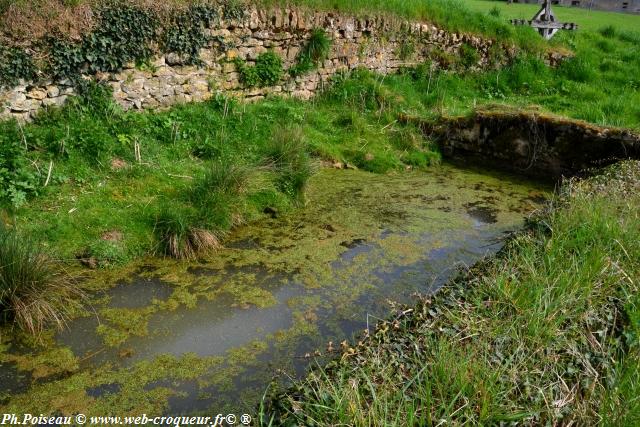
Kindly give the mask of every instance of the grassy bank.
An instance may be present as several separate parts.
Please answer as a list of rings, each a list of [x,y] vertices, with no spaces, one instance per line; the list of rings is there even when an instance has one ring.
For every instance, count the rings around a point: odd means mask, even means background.
[[[433,297],[422,299],[414,308],[397,310],[389,320],[379,324],[355,346],[343,348],[342,357],[316,370],[285,393],[266,401],[261,411],[264,425],[412,425],[473,424],[490,425],[513,422],[526,424],[635,425],[640,422],[639,377],[640,357],[640,300],[637,293],[640,274],[640,218],[638,211],[640,180],[640,163],[628,162],[613,167],[591,180],[568,182],[548,210],[534,219],[529,228],[510,241],[498,258],[481,263]]]
[[[217,241],[235,225],[286,210],[304,202],[305,181],[321,161],[383,173],[408,167],[426,167],[440,157],[416,129],[395,124],[399,105],[394,105],[394,94],[387,92],[379,77],[366,73],[354,79],[347,79],[313,102],[276,98],[256,104],[241,104],[221,96],[204,103],[179,106],[165,112],[121,112],[108,98],[108,94],[98,87],[89,88],[86,94],[63,109],[45,114],[26,127],[10,121],[0,124],[0,148],[5,166],[0,175],[6,181],[3,187],[4,219],[53,248],[59,260],[73,260],[78,257],[95,265],[121,264],[144,254],[193,254],[192,248],[198,245],[193,230],[209,230]]]
[[[487,19],[486,13],[468,8],[463,1],[453,0],[431,0],[427,2],[419,0],[235,0],[165,0],[155,3],[142,0],[119,0],[123,4],[135,5],[149,10],[158,11],[162,20],[167,17],[170,10],[180,10],[189,5],[221,5],[231,11],[229,17],[242,16],[242,11],[253,5],[271,7],[283,7],[296,6],[316,10],[330,10],[359,15],[390,15],[406,19],[428,21],[450,31],[461,31],[483,35],[497,39],[514,41],[526,49],[540,49],[545,45],[538,39],[530,37],[533,31],[525,28],[516,28],[498,19]],[[114,3],[106,0],[0,0],[0,34],[5,31],[7,39],[14,38],[34,41],[34,37],[44,36],[48,33],[56,33],[67,36],[74,36],[93,29],[95,25],[94,18],[85,14],[89,8],[95,9],[105,4]],[[8,28],[22,26],[9,34]]]

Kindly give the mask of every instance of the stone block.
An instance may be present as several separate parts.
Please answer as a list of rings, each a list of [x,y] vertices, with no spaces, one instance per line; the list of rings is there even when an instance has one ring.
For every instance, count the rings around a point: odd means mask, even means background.
[[[146,98],[142,103],[142,108],[146,109],[149,108],[155,108],[159,106],[160,104],[157,99],[151,98]]]
[[[260,18],[260,17],[257,10],[253,8],[250,12],[249,17],[249,28],[252,30],[256,29],[261,25]]]
[[[27,100],[27,98],[26,94],[20,91],[12,90],[6,95],[5,99],[5,103],[8,105],[17,104],[17,103],[21,103]]]
[[[13,112],[19,113],[24,112],[29,112],[33,110],[36,110],[40,108],[42,104],[42,100],[32,99],[27,99],[20,102],[13,103],[9,105],[9,109]]]
[[[289,47],[287,51],[286,58],[287,60],[291,61],[295,61],[301,49],[300,47]]]
[[[313,93],[307,90],[303,89],[301,90],[296,90],[292,92],[292,96],[301,99],[305,100],[310,99],[313,95]]]
[[[26,95],[28,99],[42,100],[46,98],[47,96],[47,92],[45,89],[39,88],[34,88],[30,90],[29,90]]]
[[[66,101],[68,97],[69,96],[63,95],[61,96],[53,97],[45,99],[42,101],[42,105],[47,107],[52,106],[62,106]]]
[[[46,87],[47,92],[47,96],[50,98],[54,98],[56,97],[60,94],[60,90],[58,86],[52,85],[50,85]]]

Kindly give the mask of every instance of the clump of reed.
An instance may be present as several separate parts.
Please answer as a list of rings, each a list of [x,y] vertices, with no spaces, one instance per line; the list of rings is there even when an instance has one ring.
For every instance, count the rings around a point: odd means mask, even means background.
[[[218,250],[222,245],[221,241],[226,230],[238,225],[242,222],[242,217],[238,213],[237,205],[241,202],[241,196],[246,190],[250,172],[247,168],[222,161],[216,161],[209,164],[202,176],[197,179],[189,190],[184,200],[176,200],[174,204],[164,206],[156,219],[156,232],[159,238],[162,252],[174,258],[189,259],[195,258],[198,254]]]
[[[31,237],[12,228],[0,223],[0,319],[5,322],[13,322],[21,329],[35,335],[41,333],[47,325],[51,324],[61,329],[70,315],[80,304],[84,295],[63,272],[58,269],[52,259],[45,254],[37,243]]]
[[[301,128],[297,127],[289,127],[276,130],[266,147],[265,154],[267,161],[275,168],[276,174],[276,184],[277,188],[297,202],[304,202],[304,192],[308,182],[314,171]]]

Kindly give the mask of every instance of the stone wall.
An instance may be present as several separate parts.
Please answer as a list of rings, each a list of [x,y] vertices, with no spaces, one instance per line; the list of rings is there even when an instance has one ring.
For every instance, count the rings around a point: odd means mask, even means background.
[[[572,176],[584,170],[613,163],[622,159],[640,159],[640,135],[624,129],[599,127],[582,121],[569,119],[535,111],[510,110],[503,107],[497,107],[477,111],[470,117],[446,117],[435,123],[412,118],[404,117],[404,121],[413,121],[419,124],[426,135],[436,140],[444,156],[454,160],[469,161],[536,177],[556,179],[562,176]]]
[[[259,10],[255,9],[246,12],[246,18],[237,22],[224,22],[208,31],[212,41],[200,53],[202,64],[198,67],[185,65],[177,54],[160,55],[145,67],[128,66],[116,73],[91,76],[112,86],[115,99],[125,109],[140,109],[164,107],[177,103],[204,100],[219,92],[254,100],[270,94],[290,95],[306,99],[310,97],[336,73],[362,67],[384,74],[393,72],[404,66],[413,66],[430,58],[441,59],[443,54],[456,55],[461,46],[466,43],[478,50],[478,62],[472,67],[481,68],[495,65],[495,53],[491,49],[495,42],[474,36],[447,32],[429,24],[408,22],[388,17],[358,18],[327,12],[313,12],[294,9]],[[234,61],[236,57],[247,60],[249,64],[261,53],[271,49],[283,59],[285,70],[296,63],[296,58],[314,28],[325,28],[332,41],[330,54],[317,70],[296,78],[285,75],[280,84],[272,87],[243,89]],[[63,104],[69,96],[74,94],[74,88],[69,81],[25,82],[9,90],[0,91],[0,118],[16,117],[20,120],[28,120],[43,107]],[[507,60],[515,54],[514,50],[500,47],[502,61]],[[400,54],[403,43],[415,47]]]

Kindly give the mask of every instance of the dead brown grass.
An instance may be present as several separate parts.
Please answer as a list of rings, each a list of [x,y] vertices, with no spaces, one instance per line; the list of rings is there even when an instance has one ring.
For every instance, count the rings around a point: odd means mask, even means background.
[[[153,12],[161,22],[169,22],[175,12],[184,9],[192,4],[219,4],[221,1],[211,0],[79,0],[74,1],[66,0],[0,0],[0,43],[10,46],[30,47],[47,36],[68,40],[78,40],[85,34],[91,31],[97,23],[97,16],[101,7],[108,4],[115,4],[132,5]]]
[[[18,46],[28,47],[47,36],[55,36],[78,41],[84,33],[90,32],[95,24],[94,12],[89,2],[83,2],[73,7],[65,6],[62,0],[33,0],[13,2],[5,8],[0,16],[0,35],[4,44]]]
[[[69,280],[59,275],[55,280],[44,286],[28,286],[18,294],[14,294],[9,300],[14,321],[19,328],[37,336],[41,334],[45,327],[52,325],[59,329],[63,329],[70,315],[81,306],[82,302],[86,299],[86,295]]]
[[[209,230],[201,228],[191,228],[184,236],[177,233],[172,233],[165,238],[167,254],[174,258],[181,259],[194,259],[198,254],[215,251],[222,248],[221,235]]]

